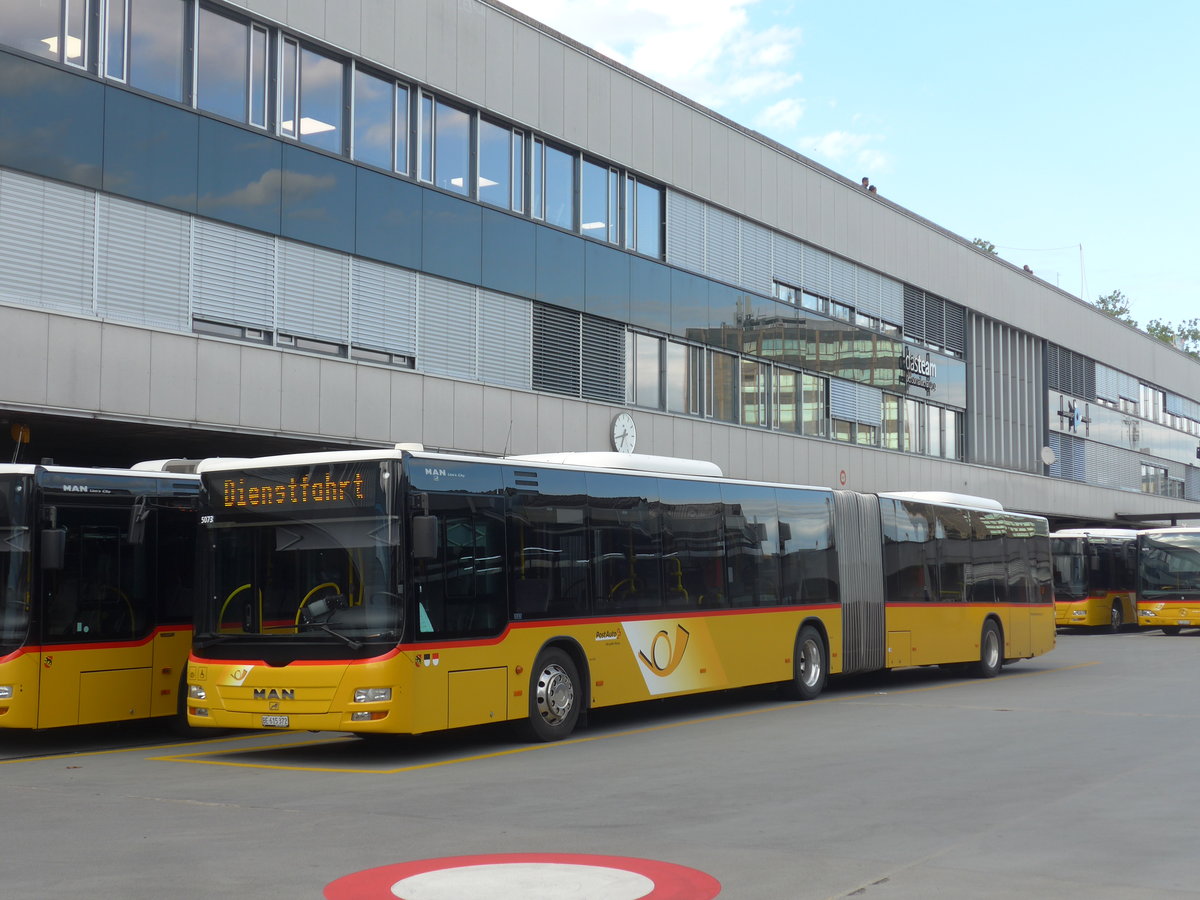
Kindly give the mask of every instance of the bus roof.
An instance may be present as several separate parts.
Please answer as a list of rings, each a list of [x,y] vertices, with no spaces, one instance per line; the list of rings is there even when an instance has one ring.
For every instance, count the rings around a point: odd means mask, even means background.
[[[168,474],[174,477],[194,477],[192,470],[161,469],[150,467],[156,460],[151,463],[138,463],[128,469],[79,466],[68,466],[33,464],[8,464],[0,463],[0,475],[34,475],[40,472],[67,475],[95,475],[152,478],[159,475]]]
[[[1133,529],[1103,528],[1075,528],[1071,529],[1065,529],[1051,533],[1050,538],[1096,537],[1127,538],[1131,539],[1135,538],[1138,532]]]
[[[1004,507],[999,501],[989,498],[952,492],[930,491],[914,491],[910,492],[880,492],[877,496],[894,499],[907,500],[947,506],[966,507],[984,510],[1004,511]]]

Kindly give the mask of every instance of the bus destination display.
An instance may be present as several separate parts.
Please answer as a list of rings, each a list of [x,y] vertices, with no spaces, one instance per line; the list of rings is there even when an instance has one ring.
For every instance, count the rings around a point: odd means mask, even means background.
[[[375,472],[365,473],[360,470],[350,468],[322,469],[265,473],[244,472],[230,475],[221,479],[222,509],[250,509],[285,508],[295,510],[314,510],[355,509],[373,506],[375,498]]]

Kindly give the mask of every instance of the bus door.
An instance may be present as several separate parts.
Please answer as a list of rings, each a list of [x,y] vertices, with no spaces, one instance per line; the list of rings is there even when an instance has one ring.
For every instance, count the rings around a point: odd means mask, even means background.
[[[39,728],[144,718],[150,715],[153,650],[149,637],[150,617],[148,609],[144,545],[129,543],[129,507],[71,506],[59,505],[43,526],[57,535],[62,547],[61,560],[43,559],[43,612],[41,624],[42,645],[39,687]]]

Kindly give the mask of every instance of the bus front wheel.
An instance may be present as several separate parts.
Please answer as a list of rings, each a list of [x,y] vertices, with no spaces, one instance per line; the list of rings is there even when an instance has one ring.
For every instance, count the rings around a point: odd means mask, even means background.
[[[583,694],[576,666],[568,654],[560,649],[551,647],[539,654],[531,675],[529,694],[528,736],[533,740],[545,742],[560,740],[570,735],[578,722]]]
[[[1003,663],[1000,629],[994,621],[990,619],[985,622],[981,633],[980,650],[980,661],[974,665],[974,673],[978,678],[992,678],[999,674]]]
[[[790,689],[791,696],[799,700],[810,700],[819,696],[825,686],[828,670],[823,639],[817,629],[810,625],[806,625],[801,628],[796,640],[793,658],[794,674]]]
[[[1122,628],[1124,624],[1122,611],[1120,603],[1114,603],[1111,608],[1109,630],[1110,633],[1118,633]]]
[[[1180,634],[1181,626],[1161,626],[1161,629],[1164,635],[1176,635]]]

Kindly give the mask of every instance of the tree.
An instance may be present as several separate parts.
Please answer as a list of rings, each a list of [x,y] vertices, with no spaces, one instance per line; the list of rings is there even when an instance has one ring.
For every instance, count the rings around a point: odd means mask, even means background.
[[[1119,289],[1109,294],[1098,297],[1093,305],[1106,314],[1136,328],[1139,324],[1130,316],[1130,300]]]
[[[975,238],[972,242],[974,246],[992,255],[997,255],[997,251],[994,244],[981,238]]]
[[[1169,344],[1194,357],[1200,358],[1200,318],[1194,318],[1180,322],[1177,326],[1158,319],[1152,320],[1147,327],[1147,331],[1150,335],[1163,342]]]

